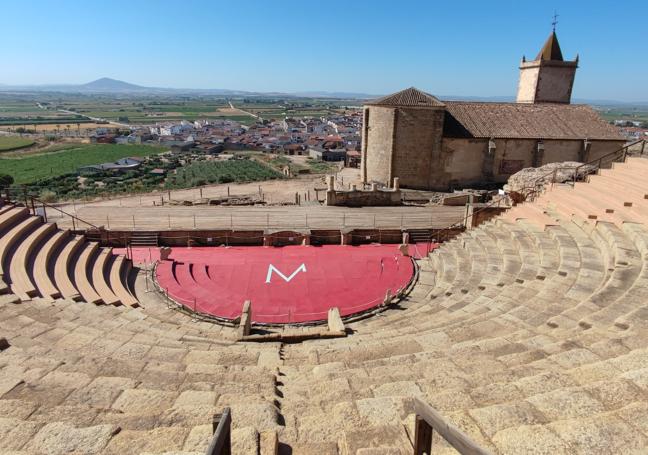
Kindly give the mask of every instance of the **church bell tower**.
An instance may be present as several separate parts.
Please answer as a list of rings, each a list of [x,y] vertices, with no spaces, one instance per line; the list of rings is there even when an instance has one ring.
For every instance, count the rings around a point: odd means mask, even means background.
[[[520,66],[520,75],[517,96],[517,103],[557,103],[570,104],[571,96],[576,70],[578,66],[578,56],[572,61],[564,61],[555,30],[555,21],[554,29],[534,61],[528,61],[523,57]]]

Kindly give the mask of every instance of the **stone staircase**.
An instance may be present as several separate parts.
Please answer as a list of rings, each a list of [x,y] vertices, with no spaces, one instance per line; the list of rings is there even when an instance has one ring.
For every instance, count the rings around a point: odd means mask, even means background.
[[[648,208],[642,185],[648,173],[644,163],[632,158],[584,184],[555,189],[441,245],[427,258],[420,261],[420,278],[410,295],[395,308],[347,326],[353,333],[346,338],[309,340],[299,344],[263,343],[235,343],[236,330],[199,321],[169,309],[157,293],[145,293],[141,274],[134,288],[142,307],[88,305],[67,299],[34,298],[25,305],[7,303],[11,296],[0,296],[0,335],[11,345],[0,353],[0,451],[22,454],[61,453],[204,453],[211,434],[211,415],[231,406],[233,454],[274,453],[263,444],[277,434],[280,453],[336,455],[411,454],[414,431],[413,397],[421,398],[488,451],[505,454],[565,454],[646,453],[648,445],[648,226],[640,217]],[[598,198],[597,182],[612,176],[633,190],[608,192],[610,197]],[[444,440],[434,439],[432,453],[455,453]]]
[[[134,247],[145,247],[147,246],[152,247],[156,247],[159,245],[158,232],[144,232],[134,231],[131,235],[130,245]]]

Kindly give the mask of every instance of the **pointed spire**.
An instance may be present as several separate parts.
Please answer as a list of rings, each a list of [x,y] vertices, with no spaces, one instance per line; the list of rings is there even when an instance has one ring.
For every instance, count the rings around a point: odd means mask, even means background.
[[[537,56],[535,60],[542,60],[563,61],[563,57],[562,54],[556,33],[553,30],[550,36],[549,36],[541,50]]]

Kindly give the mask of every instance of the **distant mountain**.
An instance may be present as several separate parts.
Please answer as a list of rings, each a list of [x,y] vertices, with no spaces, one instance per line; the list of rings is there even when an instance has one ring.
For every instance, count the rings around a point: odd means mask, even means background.
[[[366,100],[376,98],[384,95],[373,95],[355,92],[305,91],[291,93],[281,92],[259,92],[224,89],[196,89],[148,87],[106,77],[101,78],[84,84],[73,84],[23,85],[23,86],[0,84],[0,92],[18,92],[22,93],[43,92],[94,94],[135,95],[214,95],[228,97],[260,97],[283,98],[325,98],[351,100]],[[515,102],[515,96],[450,96],[436,95],[442,100],[501,102]],[[648,102],[627,102],[611,100],[598,100],[574,99],[573,103],[590,104],[596,106],[647,106]]]
[[[114,79],[104,77],[85,84],[70,87],[76,87],[83,91],[109,92],[140,91],[147,90],[147,88],[145,87]]]
[[[23,93],[38,92],[44,92],[102,94],[172,94],[207,95],[240,96],[245,96],[266,95],[262,93],[222,89],[194,89],[150,87],[142,86],[106,77],[105,77],[83,84],[55,84],[33,85],[10,85],[0,84],[0,92],[19,92]]]

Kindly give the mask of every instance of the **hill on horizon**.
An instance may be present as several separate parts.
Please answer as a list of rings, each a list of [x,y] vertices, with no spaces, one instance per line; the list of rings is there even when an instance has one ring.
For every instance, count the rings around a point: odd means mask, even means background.
[[[145,87],[123,81],[106,77],[103,77],[96,80],[78,86],[79,88],[83,88],[88,90],[105,91],[116,91],[133,90],[138,91],[147,89]]]
[[[279,97],[330,98],[354,100],[365,100],[384,96],[384,94],[373,94],[350,92],[315,91],[283,92],[260,92],[226,89],[196,89],[153,87],[134,84],[124,81],[107,77],[100,78],[83,84],[53,84],[31,85],[10,85],[0,82],[0,92],[48,92],[98,94],[120,94],[127,95],[131,94],[174,95],[213,95],[226,96]],[[514,102],[516,98],[512,95],[490,96],[449,95],[435,94],[439,99],[445,100],[496,102]],[[648,106],[648,101],[643,101],[627,102],[629,101],[583,99],[575,98],[572,103],[579,104],[588,104],[600,106]]]

